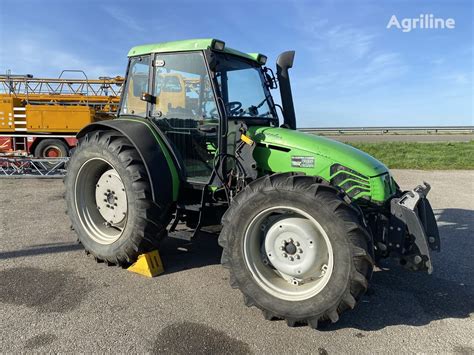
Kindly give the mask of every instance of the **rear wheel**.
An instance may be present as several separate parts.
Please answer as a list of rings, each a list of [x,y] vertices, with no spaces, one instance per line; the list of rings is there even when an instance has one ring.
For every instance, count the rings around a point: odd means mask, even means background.
[[[153,249],[166,232],[165,228],[171,216],[166,206],[159,206],[153,202],[150,183],[144,166],[140,156],[132,144],[116,131],[97,131],[88,134],[80,140],[69,163],[65,181],[68,213],[79,240],[87,251],[94,255],[97,259],[116,264],[126,264],[134,261],[139,254]]]
[[[357,211],[346,202],[342,193],[316,177],[288,174],[277,174],[254,181],[235,198],[223,219],[223,228],[219,241],[224,250],[222,258],[223,265],[230,269],[231,286],[241,289],[246,305],[260,308],[267,319],[277,318],[286,319],[289,325],[306,324],[316,328],[319,321],[337,321],[341,313],[353,307],[367,289],[373,266],[370,236],[362,224]]]

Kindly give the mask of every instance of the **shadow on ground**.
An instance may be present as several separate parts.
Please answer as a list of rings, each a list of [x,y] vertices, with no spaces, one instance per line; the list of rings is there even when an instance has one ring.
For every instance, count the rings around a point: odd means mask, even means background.
[[[161,258],[165,267],[165,272],[169,274],[189,269],[202,267],[210,265],[220,264],[220,260],[222,252],[222,248],[217,243],[218,236],[213,234],[202,233],[191,242],[177,239],[167,238],[162,242],[159,248]]]
[[[324,330],[330,330],[350,327],[368,331],[381,329],[388,326],[404,324],[414,326],[424,325],[436,320],[451,318],[468,318],[474,311],[474,283],[466,284],[458,280],[472,280],[472,252],[474,248],[474,211],[463,209],[447,209],[435,211],[439,227],[441,239],[441,252],[433,254],[434,270],[432,275],[407,271],[389,259],[382,263],[383,271],[374,273],[369,291],[355,310],[344,315],[338,323],[327,326]],[[449,280],[439,274],[452,275]]]
[[[60,253],[78,250],[83,250],[82,246],[76,243],[51,243],[49,244],[44,244],[36,245],[23,249],[10,251],[0,252],[0,260],[4,259],[8,259],[22,257],[31,256],[35,256],[47,254],[51,254]]]

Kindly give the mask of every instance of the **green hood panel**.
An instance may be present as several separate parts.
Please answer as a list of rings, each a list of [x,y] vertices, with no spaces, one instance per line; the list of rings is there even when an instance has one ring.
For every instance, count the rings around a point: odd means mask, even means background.
[[[340,142],[323,137],[283,128],[255,127],[251,127],[252,137],[256,142],[279,147],[292,149],[287,155],[288,159],[281,162],[282,167],[286,165],[291,166],[291,157],[302,154],[311,155],[315,156],[315,168],[319,170],[335,163],[341,164],[354,170],[368,177],[376,176],[384,173],[388,171],[387,167],[371,156],[353,147]]]
[[[371,156],[351,146],[323,137],[283,128],[261,127],[249,127],[249,134],[257,144],[254,154],[258,167],[264,171],[277,172],[303,172],[309,175],[318,176],[330,181],[340,175],[337,184],[347,191],[353,189],[353,198],[364,197],[369,198],[374,201],[385,201],[392,193],[393,188],[383,181],[388,174],[388,168],[383,164]],[[333,165],[339,165],[349,169],[342,171],[330,170]],[[352,183],[357,180],[357,184]]]

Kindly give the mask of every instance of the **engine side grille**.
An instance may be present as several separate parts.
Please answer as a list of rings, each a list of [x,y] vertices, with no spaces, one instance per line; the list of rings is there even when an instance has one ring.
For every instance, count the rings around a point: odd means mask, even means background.
[[[339,164],[333,164],[330,169],[330,181],[332,185],[341,187],[345,191],[349,197],[353,199],[357,199],[366,197],[370,197],[370,183],[369,178],[351,169]]]

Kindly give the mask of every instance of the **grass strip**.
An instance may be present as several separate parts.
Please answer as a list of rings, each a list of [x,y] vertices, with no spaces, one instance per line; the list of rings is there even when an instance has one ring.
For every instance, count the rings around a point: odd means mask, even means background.
[[[382,162],[390,168],[405,169],[440,170],[463,169],[474,170],[474,141],[468,142],[427,142],[423,143],[409,142],[381,142],[373,143],[353,142],[347,143],[373,156]]]

